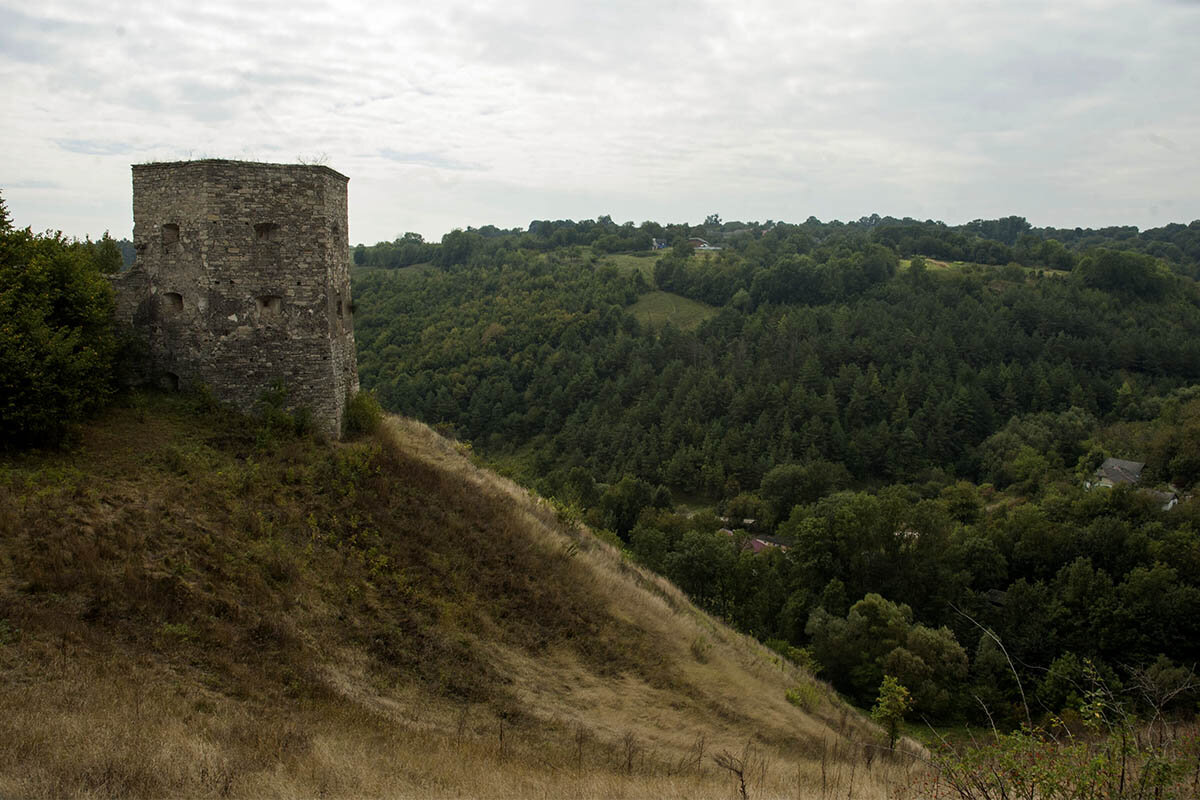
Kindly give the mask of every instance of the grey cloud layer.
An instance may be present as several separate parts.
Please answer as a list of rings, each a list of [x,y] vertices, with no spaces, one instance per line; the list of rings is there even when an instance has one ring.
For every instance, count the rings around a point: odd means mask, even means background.
[[[34,9],[0,0],[0,72],[13,113],[0,121],[7,147],[0,163],[0,185],[18,222],[90,233],[128,229],[128,162],[209,155],[280,160],[319,157],[351,176],[353,238],[372,241],[410,229],[437,236],[455,224],[525,224],[530,218],[611,215],[619,219],[696,220],[715,210],[730,218],[855,217],[877,211],[949,220],[1022,212],[1039,224],[1157,224],[1200,216],[1197,200],[1200,63],[1191,53],[1200,36],[1200,5],[1176,0],[1154,3],[1091,2],[975,4],[927,0],[818,5],[760,0],[699,3],[574,3],[544,0],[378,4],[48,2]]]

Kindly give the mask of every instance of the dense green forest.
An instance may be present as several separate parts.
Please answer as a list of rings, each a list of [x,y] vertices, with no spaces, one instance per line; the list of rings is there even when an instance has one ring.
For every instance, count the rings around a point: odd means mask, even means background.
[[[811,658],[839,688],[868,705],[886,672],[911,688],[920,714],[939,719],[993,717],[1018,722],[1022,689],[1035,709],[1056,712],[1073,705],[1091,663],[1115,685],[1152,673],[1167,681],[1200,659],[1200,509],[1187,500],[1168,512],[1146,486],[1187,493],[1200,479],[1200,262],[1200,221],[1151,230],[1037,230],[1018,217],[957,226],[873,217],[853,223],[723,223],[714,214],[703,226],[617,225],[610,220],[532,223],[528,230],[459,230],[433,245],[414,235],[354,251],[357,342],[362,380],[388,408],[435,423],[621,541],[633,557],[669,576],[703,605],[795,657]],[[1087,491],[1082,484],[1107,455],[1146,462],[1140,487]],[[638,300],[663,294],[705,304],[702,319],[654,324],[637,315]],[[704,236],[719,251],[693,252],[690,236]],[[756,535],[785,546],[755,550],[746,545]],[[1015,660],[1020,686],[997,639]]]

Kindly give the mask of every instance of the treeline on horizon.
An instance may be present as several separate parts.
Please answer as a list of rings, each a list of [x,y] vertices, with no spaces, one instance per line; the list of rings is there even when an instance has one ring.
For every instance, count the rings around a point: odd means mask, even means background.
[[[423,419],[472,442],[482,455],[619,540],[632,556],[673,579],[702,605],[794,657],[810,658],[839,689],[869,705],[884,673],[900,676],[929,718],[1020,721],[1021,688],[1046,712],[1070,709],[1088,675],[1104,674],[1113,686],[1150,673],[1173,681],[1200,659],[1200,516],[1193,501],[1162,512],[1163,499],[1138,490],[1086,491],[1082,484],[1107,455],[1146,461],[1143,487],[1173,485],[1185,499],[1200,478],[1200,305],[1187,238],[1177,233],[1179,261],[1140,251],[1156,239],[1054,239],[1030,246],[1031,228],[1016,218],[975,225],[1012,243],[950,228],[938,242],[976,249],[961,267],[934,269],[932,246],[903,225],[772,225],[764,232],[730,232],[720,252],[694,253],[680,234],[667,249],[635,259],[597,241],[549,244],[583,225],[550,223],[523,232],[459,231],[417,270],[360,270],[354,283],[361,380],[389,409]],[[688,327],[639,321],[634,304],[657,289],[710,304],[708,318]],[[970,260],[994,245],[1038,256],[992,264]],[[983,626],[995,632],[1017,658],[1022,687]],[[745,544],[768,533],[791,546],[754,554]]]
[[[756,241],[767,237],[792,241],[798,253],[815,242],[841,237],[854,240],[865,237],[893,248],[902,259],[916,254],[931,258],[994,265],[1016,264],[1062,270],[1072,269],[1080,254],[1097,247],[1138,252],[1164,260],[1174,272],[1200,279],[1200,219],[1186,224],[1176,223],[1141,231],[1135,226],[1112,226],[1098,229],[1034,227],[1023,217],[1013,216],[992,220],[976,220],[954,227],[932,219],[924,221],[873,214],[852,222],[833,221],[824,223],[811,216],[803,223],[722,221],[718,215],[710,215],[702,225],[616,222],[606,215],[594,220],[535,220],[526,228],[501,229],[491,225],[455,230],[443,236],[440,243],[428,242],[419,234],[408,232],[391,242],[382,241],[372,245],[359,244],[352,249],[353,264],[363,267],[399,268],[426,263],[441,266],[466,263],[474,252],[519,249],[545,251],[575,245],[591,247],[597,253],[649,251],[657,240],[671,245],[696,236],[741,253],[754,253]]]

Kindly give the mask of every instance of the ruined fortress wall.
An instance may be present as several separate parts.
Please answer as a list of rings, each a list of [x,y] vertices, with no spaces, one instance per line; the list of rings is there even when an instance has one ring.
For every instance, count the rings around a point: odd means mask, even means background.
[[[252,410],[264,390],[280,378],[289,390],[294,405],[308,407],[321,430],[338,435],[347,394],[358,389],[350,296],[347,221],[347,178],[326,167],[205,160],[133,166],[134,230],[137,264],[118,283],[118,312],[149,345],[148,373],[164,384],[185,388],[205,383],[218,399],[246,412]]]

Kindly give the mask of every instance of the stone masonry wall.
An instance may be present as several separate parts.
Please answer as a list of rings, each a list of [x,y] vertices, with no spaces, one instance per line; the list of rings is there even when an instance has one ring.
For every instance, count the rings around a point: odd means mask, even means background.
[[[293,405],[308,407],[317,426],[330,436],[339,435],[346,396],[358,389],[350,294],[347,219],[347,178],[326,167],[205,160],[133,166],[135,267],[118,280],[118,312],[149,345],[148,375],[170,388],[207,384],[218,399],[244,411],[251,411],[265,389],[280,378],[290,392]]]

